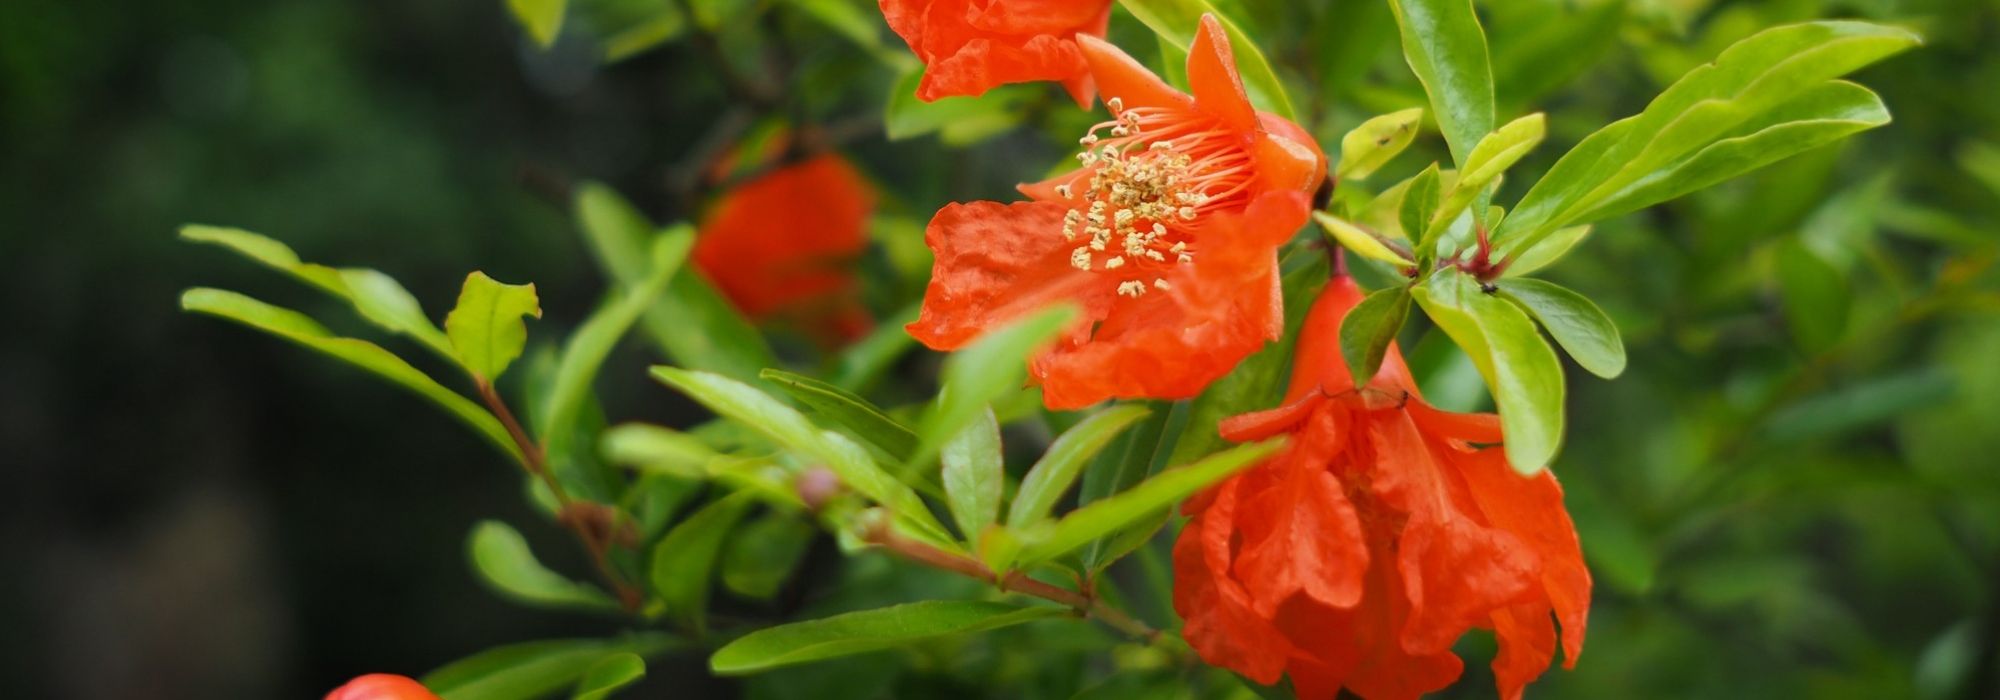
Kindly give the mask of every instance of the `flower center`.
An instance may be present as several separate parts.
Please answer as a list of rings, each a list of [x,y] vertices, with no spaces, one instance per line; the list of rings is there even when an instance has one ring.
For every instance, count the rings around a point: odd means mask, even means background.
[[[1084,203],[1067,212],[1062,230],[1066,241],[1081,242],[1071,253],[1071,264],[1079,270],[1100,269],[1123,277],[1118,294],[1138,298],[1150,289],[1171,289],[1162,275],[1173,265],[1192,263],[1196,251],[1190,225],[1208,211],[1240,204],[1252,179],[1249,156],[1239,140],[1215,119],[1189,110],[1152,107],[1124,108],[1120,98],[1106,100],[1115,119],[1096,125],[1080,140],[1079,160],[1091,171],[1084,192],[1077,193],[1070,184],[1057,187],[1058,195]]]

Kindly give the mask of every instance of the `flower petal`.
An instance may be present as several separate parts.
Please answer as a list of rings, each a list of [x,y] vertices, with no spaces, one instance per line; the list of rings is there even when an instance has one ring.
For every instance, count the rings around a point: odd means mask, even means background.
[[[1554,653],[1557,635],[1548,604],[1537,601],[1495,611],[1493,615],[1494,632],[1500,649],[1491,664],[1501,697],[1505,700],[1520,700],[1524,688],[1546,670]]]
[[[1221,120],[1233,130],[1246,133],[1262,131],[1258,116],[1249,100],[1238,71],[1226,31],[1214,14],[1203,14],[1188,55],[1187,68],[1188,80],[1197,108]]]
[[[1502,449],[1491,448],[1454,458],[1480,511],[1489,522],[1516,535],[1538,554],[1541,561],[1539,583],[1562,625],[1562,639],[1566,667],[1573,667],[1582,650],[1587,624],[1592,583],[1574,526],[1563,504],[1563,491],[1551,472],[1545,470],[1532,477],[1524,477],[1507,466]]]
[[[1108,313],[1114,294],[1104,279],[1069,265],[1069,245],[1060,233],[1066,206],[1044,202],[1013,203],[975,202],[947,205],[936,214],[927,228],[926,240],[936,259],[919,318],[906,326],[911,335],[932,349],[949,350],[963,346],[990,328],[1060,301],[1074,301],[1084,308],[1082,327]]]
[[[745,314],[760,319],[788,309],[813,322],[839,317],[842,325],[867,316],[860,306],[858,283],[852,265],[866,244],[866,225],[874,204],[874,193],[861,174],[839,156],[829,154],[770,172],[725,194],[707,213],[691,255],[697,267]]]
[[[1164,107],[1187,109],[1192,105],[1192,98],[1170,86],[1136,60],[1114,45],[1092,36],[1078,35],[1076,41],[1101,94],[1107,101],[1114,97],[1120,99],[1126,108],[1143,107]]]
[[[1235,533],[1234,521],[1238,511],[1237,490],[1242,474],[1222,483],[1211,507],[1185,526],[1173,551],[1175,577],[1174,606],[1185,622],[1182,635],[1207,663],[1232,669],[1262,684],[1274,684],[1283,673],[1285,661],[1292,651],[1292,645],[1268,620],[1255,615],[1240,584],[1229,577],[1231,541]]]
[[[1244,511],[1257,517],[1240,517],[1242,545],[1235,566],[1235,577],[1245,582],[1257,613],[1271,618],[1280,605],[1296,593],[1332,607],[1347,608],[1360,602],[1369,558],[1356,512],[1328,469],[1348,438],[1338,420],[1346,411],[1338,406],[1328,406],[1314,413],[1301,435],[1279,463],[1282,476],[1269,488],[1244,497]]]

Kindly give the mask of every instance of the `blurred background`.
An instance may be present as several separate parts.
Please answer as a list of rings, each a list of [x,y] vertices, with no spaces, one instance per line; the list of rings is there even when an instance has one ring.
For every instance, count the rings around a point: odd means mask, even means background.
[[[128,3],[15,0],[0,4],[0,314],[0,543],[14,560],[0,570],[0,685],[11,698],[311,698],[362,672],[418,673],[499,642],[606,633],[608,623],[505,604],[467,573],[464,533],[481,518],[514,520],[557,570],[584,571],[583,557],[531,514],[510,464],[416,399],[290,345],[176,309],[183,287],[226,286],[313,313],[339,306],[224,253],[173,238],[186,221],[238,226],[283,239],[310,261],[376,267],[400,279],[439,316],[469,269],[539,286],[546,313],[534,336],[547,343],[586,314],[605,289],[568,216],[570,186],[584,178],[609,182],[660,221],[691,217],[703,202],[699,167],[733,117],[709,56],[688,40],[633,46],[630,31],[659,7],[624,1],[574,23],[547,52],[528,41],[499,0],[460,4],[308,0]],[[1499,0],[1483,3],[1505,117],[1546,109],[1552,136],[1522,171],[1544,168],[1586,132],[1638,109],[1672,79],[1759,27],[1817,17],[1862,17],[1916,27],[1929,44],[1855,77],[1882,94],[1897,123],[1673,204],[1609,222],[1547,276],[1594,298],[1619,320],[1633,368],[1614,382],[1570,374],[1571,430],[1559,473],[1598,582],[1588,652],[1575,672],[1553,671],[1529,692],[1538,697],[2000,697],[2000,236],[2000,3],[1993,0],[1781,0],[1776,2]],[[850,127],[844,150],[884,191],[872,264],[904,269],[928,212],[946,200],[1000,197],[1060,161],[1087,117],[1060,113],[1061,95],[1029,88],[995,114],[959,116],[956,128],[890,142],[878,126],[900,78],[843,30],[774,2],[737,2],[724,21],[725,52],[786,52],[814,119]],[[1305,2],[1216,2],[1261,41],[1325,146],[1368,116],[1422,103],[1381,0]],[[695,410],[640,377],[652,354],[635,344],[619,350],[600,385],[616,417],[686,425]],[[769,695],[755,686],[706,679],[699,653],[653,668],[649,687],[688,696]],[[1405,337],[1445,401],[1480,407],[1440,344],[1415,327]],[[868,290],[880,316],[906,303],[920,281],[888,274]],[[1490,697],[1482,640],[1472,640],[1457,697]],[[1378,181],[1395,182],[1444,152],[1432,133]],[[873,687],[878,695],[1010,693],[912,682]],[[866,1],[856,3],[882,48],[901,51]],[[811,561],[802,576],[834,577],[838,556]],[[767,46],[728,31],[756,25]]]

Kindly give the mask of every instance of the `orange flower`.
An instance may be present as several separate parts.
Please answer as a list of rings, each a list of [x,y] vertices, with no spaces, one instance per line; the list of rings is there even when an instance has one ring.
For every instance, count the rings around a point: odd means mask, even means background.
[[[371,674],[358,677],[328,694],[324,700],[440,700],[437,696],[416,681],[400,675],[384,674]]]
[[[1342,688],[1367,699],[1411,698],[1452,684],[1463,668],[1450,647],[1473,627],[1494,630],[1500,650],[1492,665],[1502,696],[1513,699],[1548,666],[1557,645],[1559,619],[1566,667],[1574,665],[1584,640],[1591,581],[1554,475],[1520,476],[1506,464],[1496,415],[1440,412],[1424,402],[1395,348],[1367,386],[1356,389],[1338,349],[1338,324],[1362,296],[1350,278],[1336,277],[1315,305],[1299,340],[1297,366],[1284,406],[1224,421],[1223,436],[1241,442],[1286,432],[1295,435],[1286,451],[1191,500],[1183,509],[1193,515],[1175,546],[1175,606],[1185,620],[1184,638],[1208,661],[1269,685],[1288,673],[1300,698],[1334,698]]]
[[[839,155],[827,154],[771,171],[725,194],[706,215],[691,255],[695,263],[742,312],[755,319],[784,316],[800,322],[808,331],[822,338],[851,339],[865,332],[872,321],[861,304],[853,264],[866,245],[866,228],[874,203],[874,191],[861,175]]]
[[[977,96],[1000,84],[1048,80],[1061,82],[1080,106],[1088,107],[1093,97],[1092,79],[1076,41],[1077,36],[1104,36],[1108,23],[1111,0],[878,0],[888,24],[927,66],[916,95],[925,102],[951,96]]]
[[[1052,409],[1078,408],[1112,397],[1190,398],[1281,332],[1282,318],[1275,250],[1306,221],[1310,194],[1325,177],[1325,159],[1309,136],[1289,121],[1255,111],[1247,99],[1222,27],[1205,16],[1188,58],[1192,95],[1177,92],[1120,50],[1090,36],[1077,40],[1114,116],[1082,138],[1081,168],[1052,180],[1020,187],[1030,202],[948,204],[931,220],[925,237],[936,258],[919,320],[906,327],[913,336],[933,349],[950,350],[966,345],[984,330],[1047,305],[1069,300],[1083,308],[1085,317],[1030,367]]]

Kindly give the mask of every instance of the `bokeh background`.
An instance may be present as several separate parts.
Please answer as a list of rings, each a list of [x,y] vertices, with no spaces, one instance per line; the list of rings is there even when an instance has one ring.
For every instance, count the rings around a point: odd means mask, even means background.
[[[181,288],[220,285],[317,313],[335,306],[271,274],[172,236],[184,221],[236,225],[284,239],[310,260],[382,268],[441,314],[469,268],[541,288],[544,341],[585,315],[604,288],[568,217],[568,188],[581,179],[608,181],[660,220],[689,217],[702,202],[687,165],[730,111],[705,55],[683,40],[605,63],[586,23],[543,52],[527,41],[498,0],[467,3],[307,0],[134,3],[9,0],[0,10],[0,460],[0,645],[0,696],[64,698],[310,698],[363,671],[418,673],[498,642],[605,633],[604,621],[518,608],[493,596],[466,571],[464,533],[480,518],[535,521],[508,464],[420,401],[286,344],[175,308]],[[1551,113],[1551,138],[1524,170],[1540,169],[1592,128],[1634,111],[1672,79],[1758,27],[1813,17],[1862,17],[1917,27],[1929,44],[1856,77],[1882,94],[1897,123],[1680,202],[1608,223],[1547,276],[1596,298],[1622,325],[1633,368],[1615,382],[1572,373],[1568,448],[1558,464],[1598,585],[1589,652],[1576,672],[1552,672],[1530,692],[1539,697],[2000,697],[2000,281],[2000,3],[1991,0],[1569,1],[1483,1],[1506,117],[1540,108]],[[1367,116],[1421,103],[1382,1],[1218,2],[1266,47],[1325,145]],[[999,196],[1059,161],[1076,125],[1053,93],[1023,104],[1002,134],[889,141],[867,128],[844,148],[886,192],[880,249],[908,250],[912,226],[943,200]],[[821,118],[879,119],[896,79],[839,35],[770,3],[751,3],[748,21],[775,23]],[[685,425],[694,410],[639,377],[652,353],[634,344],[606,367],[605,400],[622,417]],[[705,679],[698,654],[653,668],[648,694],[733,697],[746,686]],[[1405,336],[1444,397],[1465,377],[1416,327]],[[579,572],[584,564],[553,527],[521,526],[552,566]],[[1460,697],[1487,697],[1482,641],[1472,641]],[[1381,178],[1391,183],[1443,152],[1433,134]],[[832,579],[839,557],[814,556],[801,576]],[[870,290],[884,313],[908,290]],[[930,690],[959,695],[1003,690],[944,686]]]

